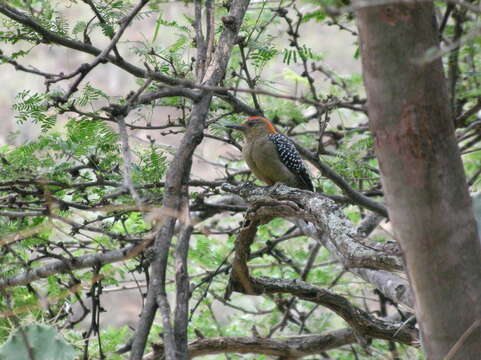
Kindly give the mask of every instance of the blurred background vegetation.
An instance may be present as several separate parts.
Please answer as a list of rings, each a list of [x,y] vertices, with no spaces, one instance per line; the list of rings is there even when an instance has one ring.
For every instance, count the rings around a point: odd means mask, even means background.
[[[31,28],[23,25],[3,13],[0,17],[1,64],[0,201],[1,278],[6,279],[52,262],[126,247],[143,241],[155,227],[155,212],[162,204],[165,173],[187,126],[193,101],[183,96],[160,97],[134,106],[125,118],[133,160],[131,178],[148,212],[140,211],[124,186],[122,149],[117,126],[112,119],[112,105],[125,106],[139,89],[152,93],[168,88],[165,84],[140,77],[109,61],[94,67],[73,92],[69,93],[77,75],[68,77],[93,56],[55,43]],[[368,126],[355,20],[343,0],[298,1],[251,1],[240,31],[240,40],[233,49],[227,73],[221,84],[232,96],[272,120],[278,129],[318,156],[358,192],[382,202],[380,179]],[[228,302],[223,299],[228,280],[228,271],[218,272],[230,263],[235,240],[246,205],[222,192],[221,184],[255,181],[240,157],[241,138],[225,130],[224,124],[242,122],[250,112],[235,107],[220,92],[211,103],[202,144],[196,149],[189,187],[190,210],[196,222],[189,250],[189,271],[191,288],[189,337],[251,336],[253,326],[263,338],[316,333],[346,327],[344,320],[321,306],[283,294],[253,297],[235,293]],[[1,294],[0,342],[4,342],[21,325],[37,323],[55,326],[80,357],[118,359],[125,356],[113,353],[127,343],[137,325],[149,280],[149,250],[131,259],[102,266],[54,274],[23,286],[6,287]],[[349,273],[328,251],[297,231],[296,226],[286,220],[276,219],[260,227],[251,252],[257,255],[248,263],[253,275],[296,280],[307,266],[306,282],[334,291],[369,313],[381,317],[399,314],[406,320],[412,310],[387,300],[374,287]],[[459,49],[446,54],[444,60],[460,146],[472,191],[477,191],[481,171],[480,154],[480,47],[478,14],[440,2],[436,3],[442,49],[460,45]],[[196,80],[195,67],[196,52],[194,2],[151,1],[138,13],[115,47],[124,62],[177,79]],[[12,0],[7,4],[27,14],[44,28],[64,38],[101,49],[107,46],[136,2],[127,0],[58,1]],[[423,356],[417,348],[375,339],[366,348],[354,343],[306,359],[417,359]],[[316,190],[332,198],[355,225],[371,213],[351,200],[332,180],[322,176],[314,166],[309,165]],[[216,42],[230,5],[229,1],[213,1]],[[392,241],[389,224],[383,220],[370,238],[378,242]],[[266,355],[221,354],[201,357],[208,359],[265,359]],[[150,343],[161,342],[162,324],[159,314],[149,337]],[[171,256],[167,273],[169,294],[174,292],[175,263]]]

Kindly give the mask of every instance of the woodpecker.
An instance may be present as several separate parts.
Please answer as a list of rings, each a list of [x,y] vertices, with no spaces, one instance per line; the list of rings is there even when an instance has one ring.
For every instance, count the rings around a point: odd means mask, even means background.
[[[308,172],[293,142],[287,137],[277,131],[270,121],[260,116],[249,117],[242,125],[234,124],[226,125],[227,128],[238,130],[242,132],[245,139],[245,144],[242,151],[244,159],[251,170],[257,178],[270,186],[276,183],[283,183],[289,186],[313,191],[313,186]]]

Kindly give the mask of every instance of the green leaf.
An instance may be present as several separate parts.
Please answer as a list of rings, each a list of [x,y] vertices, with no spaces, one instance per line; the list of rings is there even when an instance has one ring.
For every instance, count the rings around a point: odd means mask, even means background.
[[[28,348],[30,348],[34,357],[33,358],[37,360],[69,360],[75,358],[76,352],[72,345],[68,344],[58,333],[56,329],[52,327],[40,324],[33,324],[18,330],[10,336],[10,337],[0,348],[0,360],[31,360],[32,358],[29,354]]]

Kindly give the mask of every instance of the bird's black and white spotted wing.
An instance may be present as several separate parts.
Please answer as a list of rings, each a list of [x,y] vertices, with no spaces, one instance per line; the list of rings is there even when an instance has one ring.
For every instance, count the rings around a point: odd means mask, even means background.
[[[275,145],[280,159],[285,166],[292,172],[298,176],[300,181],[304,185],[303,187],[313,192],[313,186],[308,172],[304,165],[299,153],[295,146],[289,138],[284,135],[280,133],[268,134],[267,136]]]

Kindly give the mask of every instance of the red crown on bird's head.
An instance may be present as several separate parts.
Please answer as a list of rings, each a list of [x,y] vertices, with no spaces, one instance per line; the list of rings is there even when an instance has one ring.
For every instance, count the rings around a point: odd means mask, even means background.
[[[259,119],[263,121],[266,125],[270,133],[277,133],[277,131],[270,121],[267,119],[261,116],[250,116],[249,118],[248,116],[248,120],[252,120]]]

